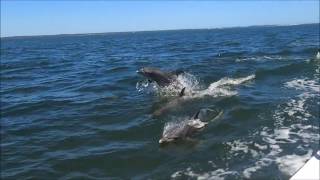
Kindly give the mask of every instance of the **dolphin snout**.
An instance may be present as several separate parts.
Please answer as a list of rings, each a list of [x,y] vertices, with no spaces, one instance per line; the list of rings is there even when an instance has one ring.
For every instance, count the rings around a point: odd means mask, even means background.
[[[164,137],[163,137],[159,140],[159,144],[165,144],[171,141],[171,140]]]
[[[166,144],[177,140],[180,138],[169,138],[163,137],[159,140],[159,144]]]

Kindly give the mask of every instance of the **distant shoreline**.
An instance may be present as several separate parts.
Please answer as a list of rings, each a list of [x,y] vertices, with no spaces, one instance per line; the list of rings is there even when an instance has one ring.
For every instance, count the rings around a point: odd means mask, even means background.
[[[316,25],[316,24],[320,25],[320,23],[303,23],[305,24],[301,24],[281,25],[276,25],[278,24],[270,25],[260,25],[240,26],[232,26],[228,27],[212,28],[196,28],[192,29],[188,28],[184,29],[175,29],[155,30],[151,30],[131,31],[126,31],[112,32],[84,33],[65,34],[61,34],[35,35],[29,35],[15,36],[11,36],[1,37],[1,40],[10,39],[30,38],[35,37],[41,37],[60,36],[78,36],[97,35],[115,34],[128,33],[134,33],[149,32],[168,31],[179,31],[198,30],[207,30],[224,29],[241,28],[260,27],[284,27],[293,26],[312,25]]]

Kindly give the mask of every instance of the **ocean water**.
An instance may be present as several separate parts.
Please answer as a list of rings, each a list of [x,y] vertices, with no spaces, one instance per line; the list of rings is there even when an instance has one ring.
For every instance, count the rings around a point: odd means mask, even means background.
[[[237,28],[118,33],[1,38],[1,178],[6,179],[130,179],[287,179],[305,163],[319,147],[319,121],[320,61],[315,58],[319,45],[319,24],[289,26],[269,26]],[[166,125],[186,120],[200,109],[206,112],[218,109],[223,113],[215,123],[211,123],[201,132],[194,135],[191,140],[160,146],[158,142]],[[169,103],[175,100],[180,87],[172,86],[160,88],[135,72],[139,69],[146,66],[156,67],[168,71],[183,69],[186,73],[178,77],[179,85],[187,88],[185,98],[177,103]],[[210,119],[210,113],[202,113],[203,119]]]

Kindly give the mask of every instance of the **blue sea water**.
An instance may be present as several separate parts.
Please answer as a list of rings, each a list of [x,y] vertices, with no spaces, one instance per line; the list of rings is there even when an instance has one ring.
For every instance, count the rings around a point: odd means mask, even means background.
[[[1,38],[1,178],[6,179],[113,179],[262,179],[287,179],[305,163],[319,147],[319,121],[320,61],[315,58],[319,45],[319,24],[308,24],[291,26],[266,26],[239,28],[116,33]],[[218,123],[210,124],[201,132],[195,135],[192,142],[173,143],[166,146],[159,146],[158,142],[167,123],[189,118],[200,109],[220,109],[223,113]],[[146,81],[135,71],[146,66],[156,67],[168,71],[182,69],[187,73],[178,77],[179,83],[188,88],[188,99],[155,116],[155,112],[170,103],[179,90],[171,87],[161,89]]]

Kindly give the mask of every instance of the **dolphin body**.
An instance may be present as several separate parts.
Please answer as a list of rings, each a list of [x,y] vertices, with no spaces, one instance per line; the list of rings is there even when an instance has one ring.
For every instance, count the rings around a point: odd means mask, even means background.
[[[160,144],[163,144],[185,139],[189,137],[195,133],[200,131],[208,124],[207,122],[203,122],[198,118],[200,111],[198,111],[194,116],[193,118],[186,121],[183,121],[177,124],[175,124],[171,126],[165,126],[162,136],[162,137],[159,141]]]
[[[175,109],[185,102],[188,99],[185,95],[184,97],[185,93],[185,89],[187,88],[184,87],[179,94],[179,96],[170,101],[159,109],[154,112],[153,115],[154,116],[160,116],[166,112],[172,110],[170,109]]]
[[[144,76],[150,80],[155,81],[160,87],[164,87],[169,85],[170,84],[175,80],[177,79],[178,75],[184,73],[183,71],[179,70],[171,72],[166,72],[159,70],[161,69],[150,67],[144,67],[139,70],[136,72]]]

